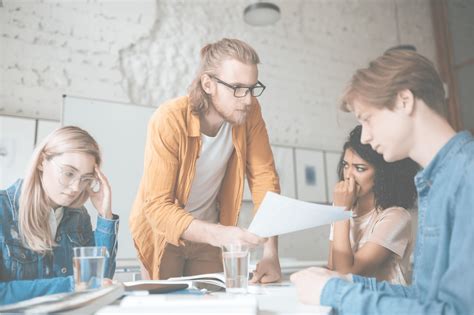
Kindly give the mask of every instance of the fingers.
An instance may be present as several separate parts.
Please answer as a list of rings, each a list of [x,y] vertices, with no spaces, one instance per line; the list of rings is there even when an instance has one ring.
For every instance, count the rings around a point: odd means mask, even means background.
[[[95,171],[100,181],[108,186],[110,186],[109,183],[108,179],[98,166],[96,164],[95,169]]]
[[[108,218],[112,218],[113,216],[111,210],[111,188],[108,179],[98,166],[97,164],[94,169],[99,181],[98,187],[94,189],[89,189],[90,194],[92,203],[96,208],[101,216]]]
[[[248,245],[249,246],[253,247],[257,247],[257,246],[265,243],[268,239],[266,238],[259,237],[259,236],[247,231],[247,230],[242,229],[243,233],[244,233],[243,236],[242,241]]]
[[[276,282],[280,280],[280,276],[275,274],[264,274],[260,279],[260,283],[271,283]]]
[[[238,244],[246,246],[250,248],[254,248],[266,242],[269,238],[264,238],[247,231],[248,230],[238,227],[222,227],[225,232],[224,233],[225,236],[220,238],[218,241],[218,246],[225,245],[234,244]]]
[[[100,180],[103,180],[105,176],[104,175],[100,169],[96,164],[94,170]]]
[[[345,178],[343,183],[342,190],[343,188],[343,192],[347,192],[348,190],[348,178]]]
[[[244,240],[247,245],[251,248],[254,248],[259,246],[260,245],[265,243],[266,241],[266,239],[265,238],[255,237],[255,236],[250,239],[248,238]]]
[[[354,177],[350,176],[352,177],[349,177],[348,184],[348,190],[351,194],[354,190],[355,182]]]
[[[294,273],[290,276],[290,280],[291,282],[296,284],[298,282],[302,279],[304,278],[304,274],[303,272],[304,270],[300,271],[299,271],[295,273]]]
[[[98,195],[101,191],[104,184],[106,180],[104,175],[100,170],[97,165],[95,165],[94,170],[95,173],[97,178],[97,183],[94,183],[93,186],[88,186],[87,188],[87,192],[88,190],[90,196]]]
[[[334,200],[334,205],[338,206],[342,206],[346,208],[348,211],[351,207],[352,202],[351,202],[353,198],[350,192],[351,178],[354,179],[352,177],[348,177],[338,183],[335,188],[333,202]]]
[[[256,270],[253,271],[253,276],[251,280],[249,281],[252,283],[256,283],[260,282],[260,278],[261,279],[263,275],[259,272]]]
[[[109,199],[111,198],[111,187],[107,177],[105,175],[97,165],[95,167],[95,171],[99,180],[99,186],[97,190],[94,192],[98,192],[102,191],[104,194],[104,198]]]
[[[260,271],[257,263],[257,270],[254,270],[252,279],[249,281],[252,283],[271,283],[279,281],[281,276],[276,273],[271,273],[263,271],[264,270]]]

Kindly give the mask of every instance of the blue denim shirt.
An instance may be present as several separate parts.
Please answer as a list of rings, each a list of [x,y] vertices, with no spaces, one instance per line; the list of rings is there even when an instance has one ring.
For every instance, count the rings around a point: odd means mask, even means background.
[[[418,173],[415,179],[418,195],[418,227],[415,254],[413,285],[405,287],[384,282],[376,282],[375,278],[353,276],[354,284],[335,278],[328,281],[321,295],[321,304],[333,307],[343,314],[474,314],[474,144],[474,140],[470,132],[461,132],[451,139],[437,154],[427,167]]]
[[[57,230],[55,242],[59,243],[50,254],[40,254],[25,247],[20,240],[18,228],[18,205],[21,188],[22,180],[18,181],[6,190],[0,190],[0,305],[12,303],[31,298],[48,294],[73,291],[74,287],[72,261],[72,248],[82,246],[104,246],[108,249],[109,257],[106,262],[105,277],[112,278],[115,270],[115,261],[117,249],[118,216],[114,216],[113,220],[108,220],[99,216],[96,230],[92,232],[91,220],[85,208],[80,209],[64,208],[64,213]]]

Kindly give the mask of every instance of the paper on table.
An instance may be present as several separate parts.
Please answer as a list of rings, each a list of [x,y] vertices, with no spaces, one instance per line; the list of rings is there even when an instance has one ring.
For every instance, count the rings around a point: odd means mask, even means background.
[[[340,220],[349,219],[352,215],[352,211],[345,211],[343,207],[339,207],[317,204],[301,201],[287,197],[271,192],[267,192],[255,216],[248,229],[249,231],[262,237],[268,237],[302,230],[331,223]]]

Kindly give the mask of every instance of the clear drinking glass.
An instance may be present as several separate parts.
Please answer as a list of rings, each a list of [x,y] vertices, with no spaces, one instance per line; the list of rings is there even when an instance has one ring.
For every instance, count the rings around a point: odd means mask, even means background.
[[[75,286],[75,291],[82,291],[84,290],[100,288],[102,285],[105,269],[105,261],[108,256],[108,252],[106,247],[75,247],[73,250],[73,266]]]
[[[231,293],[247,293],[248,281],[249,253],[249,249],[247,246],[238,244],[231,244],[229,245],[222,246],[222,255],[223,259],[224,273],[226,285],[226,292]]]

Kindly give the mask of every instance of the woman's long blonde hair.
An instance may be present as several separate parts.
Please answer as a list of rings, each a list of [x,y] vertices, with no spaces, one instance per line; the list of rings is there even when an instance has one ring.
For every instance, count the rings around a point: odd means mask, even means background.
[[[201,77],[203,74],[214,75],[217,70],[223,61],[227,59],[235,59],[245,64],[256,65],[260,63],[259,57],[255,50],[248,44],[238,39],[232,39],[224,38],[214,43],[205,45],[200,52],[200,65],[196,76],[194,80],[191,84],[188,90],[189,94],[189,100],[191,105],[192,113],[198,115],[206,113],[211,102],[211,98],[203,89],[201,83]]]
[[[44,253],[50,251],[56,244],[51,234],[49,222],[49,215],[51,209],[49,199],[44,189],[42,182],[42,171],[39,167],[45,159],[49,160],[57,156],[70,152],[80,152],[89,154],[94,156],[97,165],[100,166],[101,160],[101,156],[99,147],[97,143],[91,135],[83,129],[73,126],[66,126],[56,130],[49,135],[35,149],[24,179],[19,200],[19,230],[23,243],[32,250],[37,252]],[[78,208],[82,207],[89,196],[88,191],[84,190],[71,207]]]

